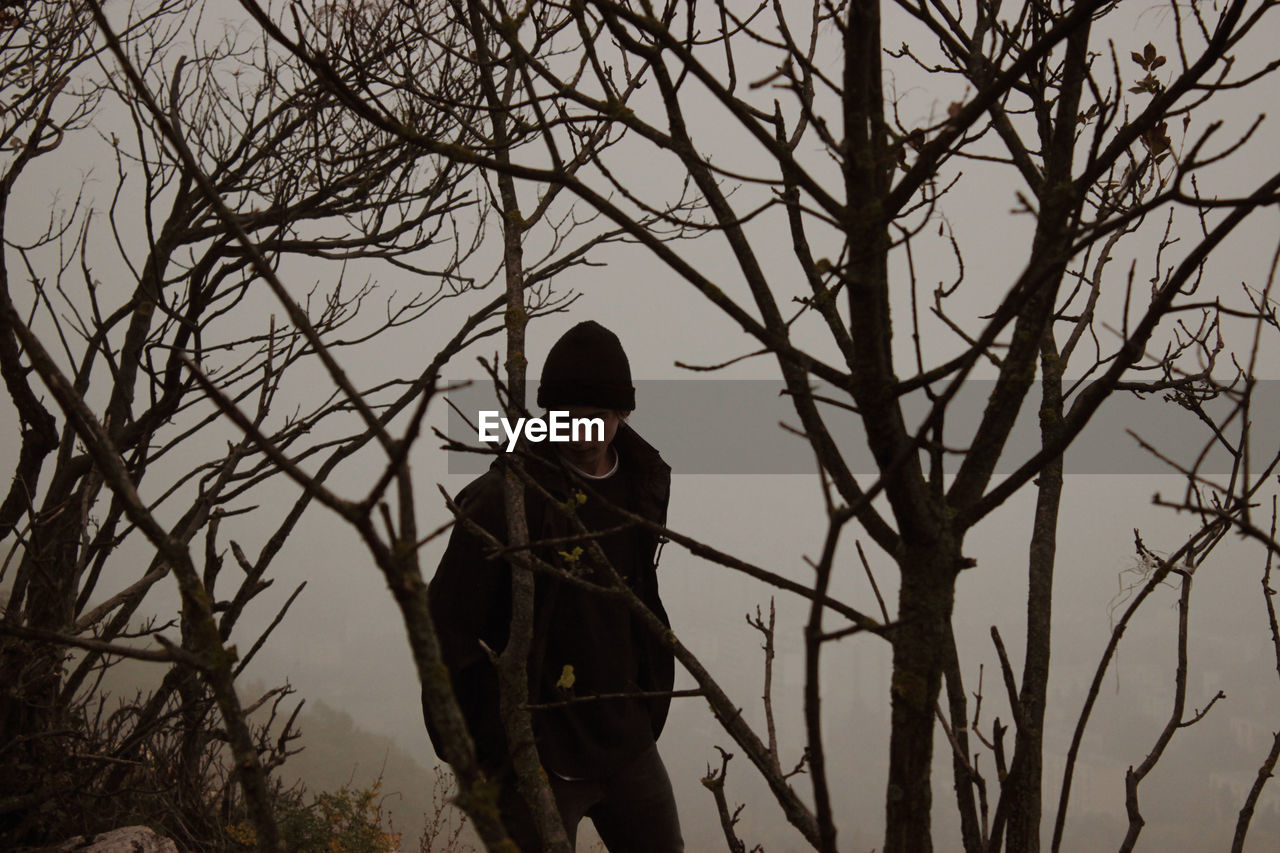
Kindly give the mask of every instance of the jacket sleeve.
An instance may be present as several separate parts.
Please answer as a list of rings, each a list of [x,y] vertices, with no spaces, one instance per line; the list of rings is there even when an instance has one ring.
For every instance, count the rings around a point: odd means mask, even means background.
[[[429,604],[445,663],[450,669],[454,691],[483,765],[502,762],[506,752],[498,709],[497,676],[482,644],[499,653],[505,645],[510,609],[510,575],[505,561],[487,557],[492,544],[459,522],[453,528],[447,548],[429,586]],[[459,495],[459,503],[467,516],[502,541],[506,540],[500,500],[495,502],[493,490],[483,481]],[[443,757],[438,734],[428,720],[428,731],[437,753]]]

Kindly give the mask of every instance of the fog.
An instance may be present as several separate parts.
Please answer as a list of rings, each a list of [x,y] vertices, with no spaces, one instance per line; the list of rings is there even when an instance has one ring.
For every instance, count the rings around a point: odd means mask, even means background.
[[[348,761],[353,780],[386,772],[388,783],[420,787],[388,800],[399,830],[413,838],[429,805],[435,757],[424,731],[418,684],[398,609],[357,535],[316,506],[272,566],[273,585],[248,611],[237,636],[257,636],[300,583],[307,587],[243,677],[246,684],[290,684],[318,715],[303,720],[306,755],[286,765],[282,775],[302,774],[313,788],[332,785]],[[1220,690],[1224,695],[1200,721],[1177,732],[1166,755],[1141,789],[1146,828],[1139,849],[1173,852],[1228,848],[1239,809],[1277,730],[1280,694],[1261,582],[1266,553],[1231,535],[1194,574],[1187,708],[1203,709]],[[1150,399],[1137,414],[1089,435],[1079,458],[1106,456],[1112,472],[1072,473],[1070,455],[1059,530],[1045,755],[1045,835],[1052,829],[1070,736],[1117,618],[1147,570],[1135,554],[1135,530],[1156,553],[1171,553],[1198,527],[1198,519],[1153,504],[1155,495],[1178,499],[1186,483],[1163,474],[1126,428],[1158,441],[1184,412]],[[772,416],[734,406],[671,407],[641,395],[632,423],[640,434],[662,433],[668,457],[688,456],[678,437],[722,449],[716,473],[690,473],[674,465],[669,526],[788,578],[809,584],[825,530],[821,484],[813,472],[757,474],[761,444],[735,444],[739,430],[765,428],[781,445],[793,439]],[[804,602],[725,568],[697,559],[673,543],[664,549],[658,578],[674,631],[711,671],[753,724],[763,728],[761,635],[744,618],[775,603],[777,620],[772,699],[784,767],[801,761]],[[636,246],[612,246],[598,257],[601,266],[569,271],[555,287],[581,295],[568,312],[535,321],[529,328],[530,377],[536,377],[548,348],[571,324],[593,318],[619,333],[640,385],[654,394],[692,375],[675,364],[712,364],[742,355],[755,346],[737,327]],[[1126,830],[1124,772],[1147,757],[1173,706],[1177,590],[1170,587],[1148,601],[1124,636],[1092,715],[1075,772],[1064,849],[1091,850],[1116,846]],[[889,647],[875,636],[857,633],[825,649],[821,706],[841,850],[865,851],[882,845],[888,741]],[[994,718],[1012,724],[990,629],[998,627],[1016,672],[1021,669],[1026,617],[1027,555],[1034,490],[1029,485],[968,536],[966,554],[976,561],[957,582],[955,628],[967,691],[982,689],[980,731],[989,739]],[[659,745],[676,790],[689,851],[725,849],[712,798],[699,779],[720,762],[715,746],[737,751],[700,698],[676,698]],[[973,305],[988,305],[1023,262],[1031,217],[1014,215],[1015,187],[966,187],[948,201],[958,240],[969,254]],[[429,359],[437,342],[488,294],[472,294],[370,347],[343,352],[343,364],[361,386]],[[744,841],[772,852],[806,848],[741,754],[728,764],[728,800],[745,805],[737,828]],[[411,455],[420,531],[433,530],[450,518],[435,486],[455,495],[475,475],[454,473],[440,440],[426,431]],[[278,478],[241,502],[255,511],[224,522],[225,535],[255,553],[286,513],[298,489]],[[1279,220],[1274,208],[1230,241],[1213,272],[1224,283],[1258,276]],[[940,726],[935,733],[934,844],[939,851],[959,850],[949,741]],[[867,614],[880,606],[850,537],[840,545],[831,595]],[[43,164],[25,193],[43,205],[66,180],[66,164],[101,146],[87,140]],[[1271,851],[1280,837],[1280,790],[1272,783],[1259,802],[1246,850]],[[948,103],[955,93],[899,80],[905,103],[926,116]],[[374,458],[357,456],[331,484],[339,494],[360,495],[373,474]],[[864,541],[871,570],[892,614],[897,588],[893,561]],[[450,377],[481,381],[477,357],[491,357],[502,345],[495,337],[455,358]],[[776,365],[753,358],[714,375],[722,380],[776,380]],[[134,541],[114,568],[113,591],[133,578],[149,552]],[[10,471],[19,446],[13,412],[4,408],[0,461]],[[317,264],[281,270],[300,291],[335,274]],[[317,371],[287,388],[281,411],[326,387]],[[408,276],[384,268],[376,273],[380,297],[421,287]],[[1268,126],[1237,169],[1274,158],[1275,134]],[[164,619],[178,613],[177,594],[171,583],[153,594],[149,605]],[[925,341],[926,361],[946,359],[960,344],[940,332]],[[714,237],[685,251],[710,269],[724,262]],[[787,253],[786,240],[763,229],[752,233],[765,257]],[[922,280],[949,277],[949,258],[921,258]],[[440,537],[422,549],[423,568],[433,570],[445,545]],[[980,760],[994,808],[996,778],[989,749]],[[427,420],[441,431],[449,429],[446,407],[437,400]],[[818,341],[821,328],[798,325],[797,342]],[[1153,19],[1138,17],[1125,37],[1133,41]],[[370,745],[357,765],[349,756],[352,741]],[[1276,379],[1271,352],[1264,354],[1263,378]],[[637,182],[655,166],[637,154]],[[218,454],[210,439],[195,455]],[[1259,107],[1240,102],[1236,119]],[[810,798],[803,774],[792,781]],[[678,672],[677,689],[694,685]]]
[[[1180,733],[1142,792],[1148,849],[1192,851],[1228,845],[1240,805],[1269,746],[1280,683],[1267,677],[1271,652],[1260,585],[1262,561],[1256,549],[1231,541],[1198,574],[1192,617],[1190,705],[1201,709],[1219,689],[1227,694],[1201,722]],[[317,531],[292,545],[278,572],[282,588],[307,579],[307,591],[253,672],[268,682],[286,677],[300,692],[349,713],[360,727],[388,735],[427,764],[433,757],[423,730],[416,683],[395,607],[357,545]],[[1063,501],[1068,526],[1060,544],[1046,751],[1046,812],[1052,815],[1070,734],[1127,589],[1138,580],[1133,545],[1135,527],[1152,548],[1173,550],[1188,521],[1149,507],[1153,492],[1179,489],[1176,477],[1072,476]],[[660,571],[663,596],[675,630],[717,677],[752,721],[763,726],[761,637],[743,618],[775,597],[778,615],[773,700],[784,762],[798,762],[804,744],[799,698],[803,675],[802,632],[808,609],[765,586],[666,546]],[[1067,850],[1116,845],[1124,832],[1124,772],[1149,752],[1172,706],[1176,591],[1171,589],[1148,604],[1128,633],[1093,716],[1074,781]],[[880,844],[888,737],[889,650],[883,641],[862,634],[846,640],[825,656],[823,708],[842,849],[871,850]],[[799,581],[807,578],[801,554],[815,555],[822,539],[820,498],[807,477],[677,476],[669,515],[672,526]],[[1022,498],[968,540],[977,566],[964,574],[957,592],[956,626],[968,689],[977,690],[979,665],[983,667],[982,725],[1009,714],[988,629],[998,625],[1016,668],[1025,616],[1024,567],[1030,503]],[[711,797],[698,781],[719,760],[714,745],[735,751],[701,699],[676,699],[660,746],[676,789],[689,850],[715,850],[722,844]],[[740,826],[743,839],[774,851],[804,848],[741,756],[729,764],[730,801],[746,803]],[[938,850],[959,850],[950,802],[950,750],[941,730],[937,735],[935,789]],[[877,607],[853,550],[843,555],[835,597],[871,613]],[[1280,796],[1271,788],[1259,804],[1250,849],[1267,850],[1280,831]],[[882,593],[892,603],[894,582],[887,559],[871,557]],[[442,475],[438,480],[453,491],[466,480]]]

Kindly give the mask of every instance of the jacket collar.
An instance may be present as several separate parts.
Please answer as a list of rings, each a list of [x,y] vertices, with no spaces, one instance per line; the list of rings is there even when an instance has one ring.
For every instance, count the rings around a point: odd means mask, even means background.
[[[646,515],[656,515],[655,520],[664,523],[669,499],[671,469],[659,452],[624,421],[620,424],[612,445],[619,456],[623,467],[634,472],[643,497],[651,504]],[[569,480],[566,467],[556,453],[552,442],[531,443],[522,438],[515,451],[526,459],[530,472],[540,480],[549,491],[566,491]],[[491,463],[491,471],[500,472],[504,461],[500,456]]]

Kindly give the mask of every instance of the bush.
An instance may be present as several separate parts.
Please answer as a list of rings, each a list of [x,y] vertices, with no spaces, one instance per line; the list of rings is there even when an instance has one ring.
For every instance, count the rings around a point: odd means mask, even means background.
[[[304,803],[305,789],[299,788],[277,791],[274,805],[276,817],[286,848],[294,853],[394,853],[399,849],[400,835],[383,829],[381,779],[358,791],[344,786],[334,792],[324,792],[315,796],[310,804]],[[228,837],[241,849],[254,849],[258,841],[251,824],[243,821],[227,827]]]

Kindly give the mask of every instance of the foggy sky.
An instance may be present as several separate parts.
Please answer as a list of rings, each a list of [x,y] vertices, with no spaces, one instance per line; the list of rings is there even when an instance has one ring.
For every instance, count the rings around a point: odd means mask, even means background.
[[[1262,551],[1232,536],[1195,576],[1188,708],[1201,707],[1220,689],[1227,695],[1200,724],[1178,732],[1167,756],[1143,787],[1144,849],[1182,851],[1227,847],[1242,797],[1268,747],[1280,704],[1261,591]],[[346,712],[364,729],[389,735],[427,766],[434,760],[423,729],[417,683],[397,609],[367,553],[351,532],[317,506],[274,564],[275,586],[248,611],[237,636],[255,637],[299,582],[308,588],[246,676],[269,684],[286,678],[304,695]],[[1196,521],[1150,505],[1155,492],[1176,499],[1184,485],[1178,477],[1091,474],[1066,478],[1058,546],[1050,703],[1046,722],[1045,827],[1051,827],[1067,740],[1128,585],[1135,583],[1134,530],[1156,551],[1173,551]],[[530,377],[536,377],[548,346],[573,323],[592,318],[619,332],[638,380],[689,378],[674,362],[715,364],[755,347],[732,323],[640,248],[620,245],[600,256],[608,266],[573,270],[556,285],[582,293],[570,312],[538,321],[529,328]],[[1172,700],[1176,591],[1169,589],[1147,604],[1122,646],[1091,726],[1075,781],[1066,849],[1118,843],[1124,827],[1123,770],[1146,757]],[[802,557],[818,555],[824,531],[821,494],[815,475],[691,475],[675,470],[669,514],[670,526],[799,582],[811,580]],[[825,650],[823,709],[841,850],[864,850],[881,845],[887,744],[888,648],[877,638],[857,635]],[[974,692],[983,667],[982,726],[988,735],[993,717],[1011,722],[988,630],[998,625],[1016,670],[1021,667],[1032,490],[1029,486],[968,536],[966,553],[978,562],[958,581],[955,624],[967,690]],[[769,603],[771,588],[697,559],[671,544],[663,555],[659,583],[674,629],[754,722],[762,723],[759,637],[743,615]],[[943,208],[966,254],[968,298],[976,312],[1006,288],[1024,261],[1032,219],[1014,214],[1016,186],[983,184],[984,165],[974,166]],[[717,759],[714,744],[734,749],[699,699],[676,699],[660,746],[676,790],[690,851],[723,849],[711,799],[698,780]],[[778,593],[778,648],[774,680],[784,766],[801,757],[802,605]],[[407,373],[434,353],[433,343],[487,292],[389,337],[385,346],[343,354],[344,365],[363,382],[390,365]],[[748,803],[739,828],[748,846],[761,841],[770,852],[804,848],[741,755],[729,765],[729,800]],[[1278,212],[1262,212],[1213,259],[1213,279],[1225,290],[1260,275],[1274,246]],[[419,530],[431,530],[448,518],[434,484],[456,493],[471,478],[450,474],[437,441],[426,435],[411,457],[419,499]],[[279,480],[260,490],[255,514],[224,523],[229,535],[255,554],[297,494],[294,486]],[[939,730],[935,743],[935,846],[941,851],[957,849],[949,746]],[[841,545],[832,594],[866,613],[878,609],[849,537]],[[922,122],[962,94],[901,72],[896,89]],[[1273,165],[1280,138],[1266,125],[1263,134],[1234,165],[1242,185]],[[1272,783],[1260,803],[1249,850],[1271,850],[1280,821],[1280,790]],[[1148,8],[1114,35],[1119,53],[1166,32],[1167,20]],[[25,197],[40,205],[68,178],[55,156],[24,180]],[[727,291],[743,292],[714,236],[684,250],[708,269],[723,269]],[[761,226],[751,232],[757,249],[784,270],[790,247],[786,237]],[[896,588],[892,562],[864,540],[877,581],[892,610]],[[333,485],[341,494],[360,494],[372,471],[367,458],[358,458]],[[918,259],[922,282],[951,279],[954,264],[941,250]],[[758,358],[726,369],[720,377],[776,379],[775,364]],[[927,364],[953,354],[962,343],[937,328],[924,342]],[[476,358],[501,346],[493,337],[456,360],[453,376],[479,378]],[[10,471],[19,445],[8,406],[0,458]],[[732,437],[741,413],[726,410],[718,424],[701,420],[695,428]],[[176,591],[166,586],[151,602],[162,616],[176,613]],[[1237,128],[1263,106],[1228,98]],[[384,268],[380,293],[420,286]],[[283,270],[304,288],[327,272]],[[423,567],[434,567],[444,544],[440,539],[424,548]],[[122,559],[116,584],[127,583],[140,563]],[[1111,435],[1121,454],[1143,452],[1124,435]],[[910,373],[909,343],[900,332],[901,375]],[[659,165],[636,153],[637,181]],[[799,343],[822,334],[819,324],[800,324]],[[726,150],[726,159],[752,166],[751,152]],[[1264,378],[1278,378],[1272,351],[1262,363]],[[1163,425],[1155,418],[1132,427],[1158,435]],[[988,752],[981,767],[993,791],[996,783]],[[444,407],[436,406],[430,423],[444,429]],[[642,399],[634,423],[644,433],[645,406]],[[147,549],[132,542],[134,560],[143,560]],[[807,779],[795,781],[808,799]]]

